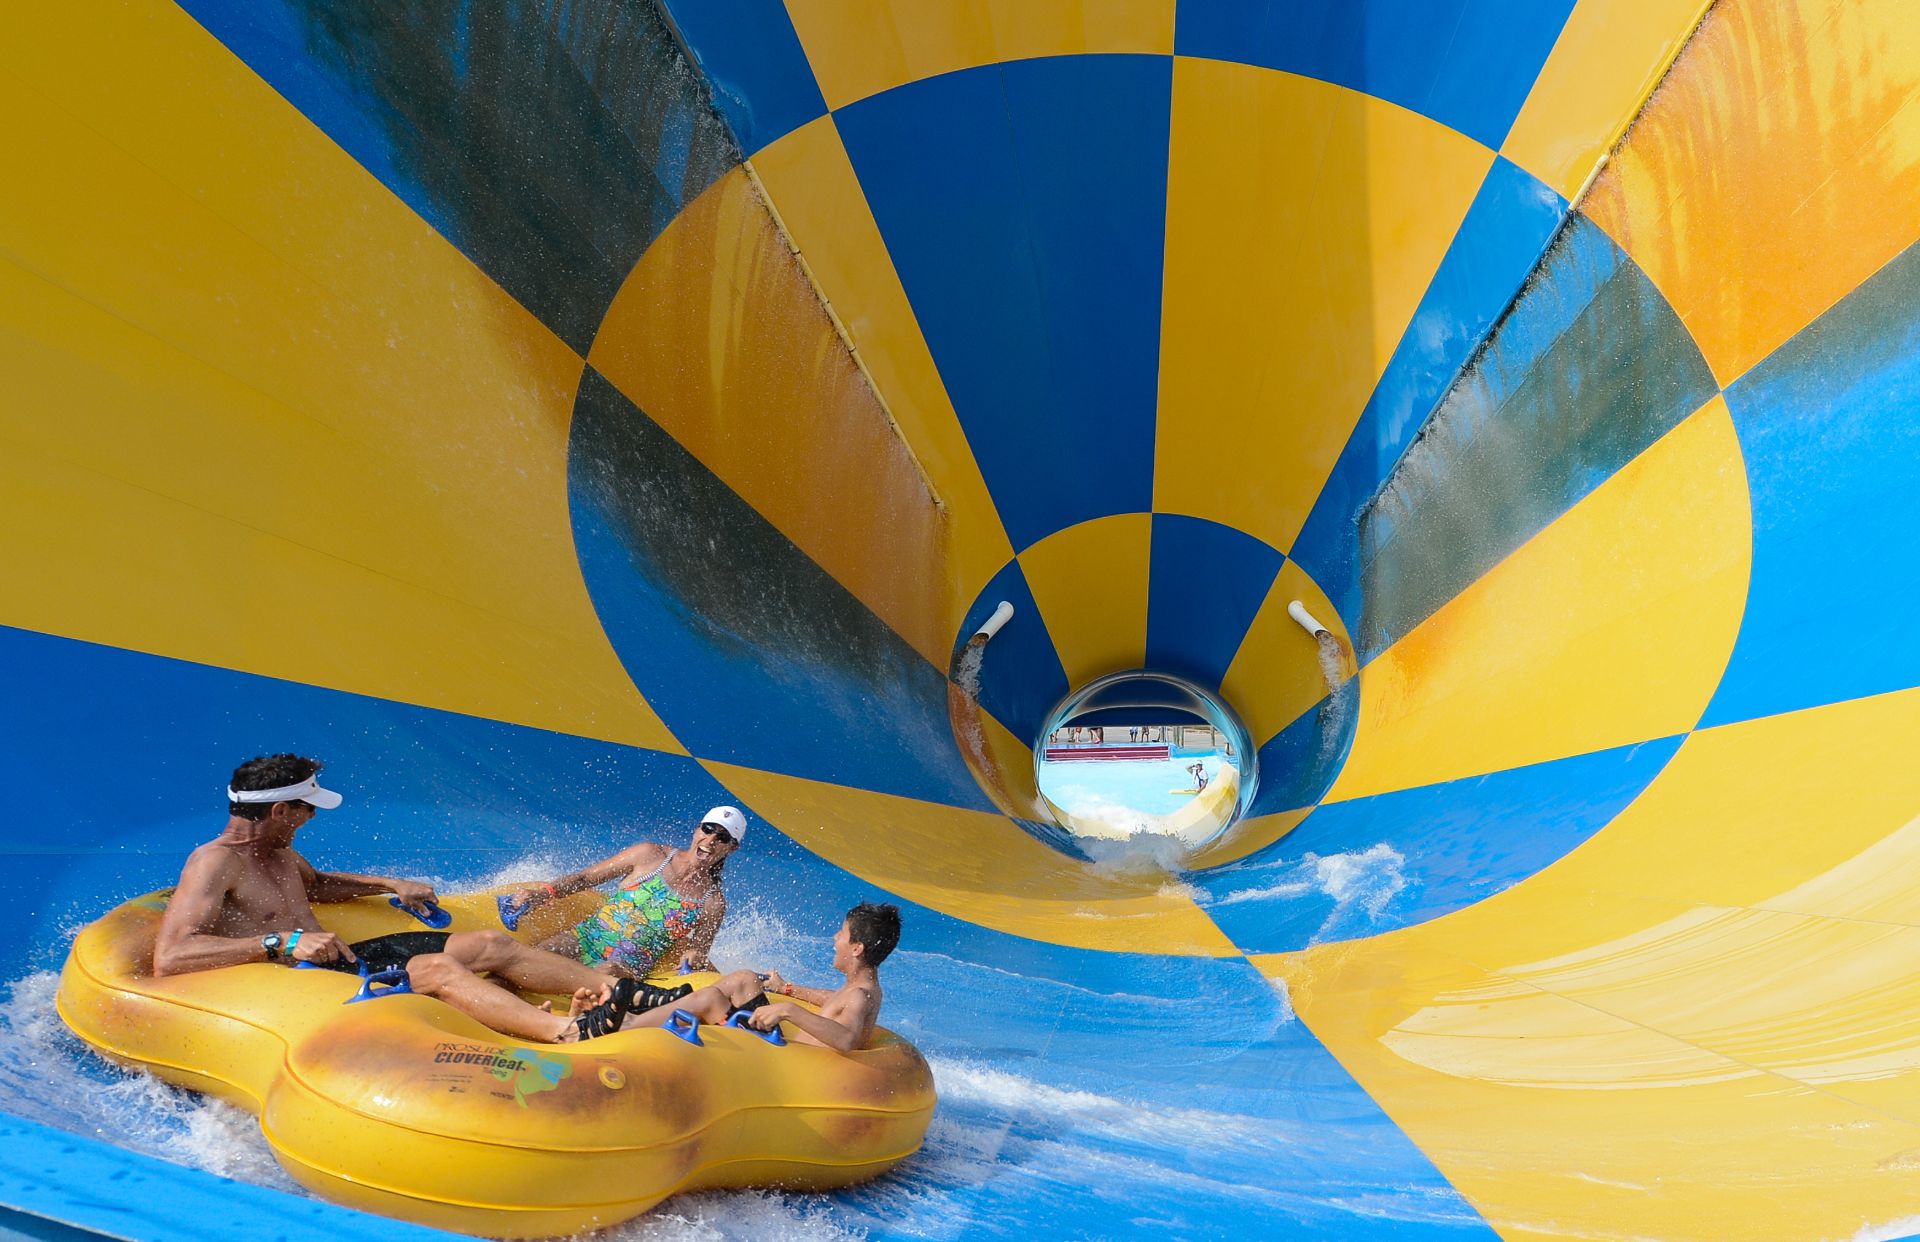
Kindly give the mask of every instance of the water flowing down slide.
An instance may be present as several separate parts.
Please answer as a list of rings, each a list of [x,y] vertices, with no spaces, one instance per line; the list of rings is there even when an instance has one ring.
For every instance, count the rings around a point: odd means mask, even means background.
[[[220,830],[226,774],[269,750],[315,754],[347,801],[301,832],[322,867],[429,878],[448,892],[549,875],[738,803],[756,829],[730,866],[719,960],[823,982],[840,911],[871,897],[904,909],[882,1020],[928,1055],[941,1099],[923,1150],[886,1178],[824,1197],[769,1189],[681,1195],[616,1237],[1886,1239],[1920,1233],[1920,760],[1920,8],[1900,0],[582,0],[78,0],[18,7],[0,38],[0,746],[9,999],[0,1021],[0,1233],[157,1238],[425,1236],[300,1193],[245,1112],[101,1064],[53,1015],[54,976],[78,927],[173,880],[187,851]],[[1246,730],[1236,821],[1180,864],[1077,841],[1037,795],[1034,754],[1070,693],[1134,669],[1213,695]],[[1014,614],[983,648],[967,641],[1004,600]]]

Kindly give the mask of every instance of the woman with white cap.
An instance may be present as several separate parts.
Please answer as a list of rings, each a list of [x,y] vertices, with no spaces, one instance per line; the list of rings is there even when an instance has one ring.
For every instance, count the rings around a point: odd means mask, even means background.
[[[521,890],[517,897],[523,911],[569,895],[617,881],[595,914],[537,946],[576,959],[597,970],[638,980],[670,966],[711,969],[708,953],[727,909],[720,879],[726,861],[742,842],[748,828],[744,814],[734,806],[717,806],[703,816],[685,849],[644,841],[574,873]]]

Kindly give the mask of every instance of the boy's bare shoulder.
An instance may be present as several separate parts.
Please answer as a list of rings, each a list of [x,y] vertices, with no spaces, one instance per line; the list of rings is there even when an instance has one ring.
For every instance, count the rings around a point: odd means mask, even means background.
[[[878,1013],[881,1002],[881,991],[878,981],[869,983],[848,983],[835,992],[823,1010],[830,1007],[842,1014],[854,1014],[868,1019]]]

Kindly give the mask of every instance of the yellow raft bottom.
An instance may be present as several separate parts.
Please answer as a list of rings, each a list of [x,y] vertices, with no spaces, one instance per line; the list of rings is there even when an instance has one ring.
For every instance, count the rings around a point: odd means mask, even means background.
[[[178,1085],[224,1098],[256,1114],[276,1158],[295,1180],[322,1197],[368,1211],[442,1228],[496,1237],[543,1237],[611,1226],[683,1191],[754,1186],[831,1190],[877,1176],[920,1148],[935,1102],[932,1076],[918,1050],[886,1030],[851,1057],[796,1042],[777,1048],[751,1032],[703,1025],[699,1047],[663,1030],[626,1030],[582,1045],[543,1045],[500,1036],[438,1001],[407,994],[348,1004],[360,981],[336,972],[261,963],[157,980],[150,973],[152,943],[168,893],[128,901],[79,933],[65,965],[56,1004],[66,1025],[100,1053]],[[323,908],[327,927],[354,941],[421,926],[379,897]],[[446,899],[454,931],[503,931],[491,893]],[[534,943],[592,910],[587,893],[524,920],[514,938]]]

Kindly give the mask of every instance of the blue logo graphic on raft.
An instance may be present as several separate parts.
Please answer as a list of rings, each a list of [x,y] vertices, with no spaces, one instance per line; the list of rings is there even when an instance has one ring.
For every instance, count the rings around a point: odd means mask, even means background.
[[[551,1090],[572,1073],[571,1058],[562,1054],[545,1053],[522,1047],[514,1047],[502,1050],[477,1045],[441,1044],[436,1047],[434,1064],[470,1065],[486,1069],[498,1081],[512,1084],[516,1103],[524,1109],[527,1096]]]

